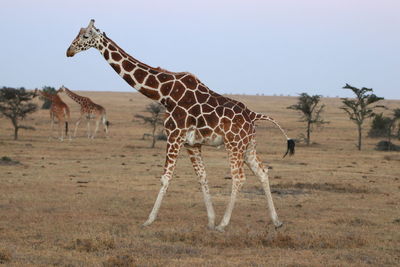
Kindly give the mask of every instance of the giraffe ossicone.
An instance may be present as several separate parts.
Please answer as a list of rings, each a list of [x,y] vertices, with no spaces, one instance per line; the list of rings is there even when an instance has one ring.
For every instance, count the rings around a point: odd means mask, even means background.
[[[268,171],[256,153],[255,128],[255,122],[259,120],[266,120],[272,122],[280,129],[287,140],[287,151],[285,155],[294,153],[294,143],[276,121],[269,116],[251,111],[243,103],[223,96],[212,91],[195,76],[188,72],[175,72],[167,71],[161,68],[155,68],[141,62],[128,54],[106,35],[94,26],[94,20],[91,20],[88,27],[82,28],[68,49],[66,54],[69,58],[82,51],[92,48],[96,48],[115,71],[130,85],[146,96],[158,102],[166,107],[166,116],[164,125],[167,136],[167,152],[163,174],[161,178],[162,185],[150,214],[144,225],[150,225],[155,220],[173,174],[178,154],[182,147],[186,148],[202,189],[203,195],[208,217],[208,227],[221,231],[228,225],[236,199],[237,194],[245,181],[244,164],[248,165],[259,179],[265,192],[271,218],[276,228],[282,225],[278,218],[273,202],[268,177]],[[230,199],[220,224],[215,228],[215,213],[212,203],[201,153],[202,145],[218,146],[223,144],[228,152],[232,178],[232,190]]]

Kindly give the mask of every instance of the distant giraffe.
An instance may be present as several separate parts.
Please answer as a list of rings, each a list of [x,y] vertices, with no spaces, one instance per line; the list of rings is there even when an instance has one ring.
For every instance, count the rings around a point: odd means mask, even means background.
[[[73,100],[81,106],[80,114],[81,114],[76,124],[74,132],[74,137],[76,137],[78,127],[82,120],[82,116],[86,116],[87,120],[87,134],[88,138],[94,138],[98,130],[100,122],[101,121],[104,126],[106,137],[108,137],[108,130],[109,122],[107,121],[105,108],[93,102],[90,98],[78,95],[67,88],[63,86],[57,92],[64,92]],[[92,118],[96,119],[96,128],[91,136],[90,129],[90,121]]]
[[[272,221],[277,228],[283,225],[279,220],[273,204],[268,177],[268,170],[256,154],[255,125],[256,120],[267,120],[272,122],[280,129],[287,140],[287,149],[286,154],[293,154],[295,144],[293,140],[289,139],[279,124],[269,116],[254,112],[249,109],[241,102],[220,95],[212,91],[193,75],[187,72],[172,72],[159,68],[154,68],[147,65],[130,56],[114,42],[94,26],[94,20],[91,20],[87,28],[82,28],[66,52],[68,57],[72,57],[77,53],[93,47],[99,51],[115,71],[130,85],[146,96],[160,103],[166,107],[166,117],[164,125],[167,136],[167,152],[164,170],[161,180],[162,186],[149,217],[144,226],[150,225],[155,219],[172,177],[179,151],[184,145],[187,150],[195,171],[199,178],[207,211],[209,228],[222,231],[229,223],[237,194],[245,180],[244,165],[245,162],[261,181],[267,200]],[[215,228],[215,215],[209,192],[205,171],[201,155],[201,145],[207,145],[218,146],[224,144],[229,156],[232,179],[232,190],[230,200],[224,215],[220,224]]]
[[[51,101],[50,113],[51,123],[51,129],[50,138],[52,137],[55,118],[57,118],[59,126],[59,137],[61,141],[62,141],[64,137],[64,133],[62,129],[62,126],[65,122],[65,134],[67,137],[68,133],[68,123],[70,119],[70,111],[68,105],[61,100],[57,93],[53,94],[52,94],[42,91],[36,89],[35,94],[39,93],[41,96]],[[69,133],[69,137],[71,140],[71,137]]]

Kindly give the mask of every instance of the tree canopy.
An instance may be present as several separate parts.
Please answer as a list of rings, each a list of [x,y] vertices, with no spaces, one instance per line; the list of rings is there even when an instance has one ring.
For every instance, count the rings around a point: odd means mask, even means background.
[[[35,112],[38,106],[30,101],[36,96],[34,92],[30,92],[26,91],[23,87],[18,89],[7,87],[3,87],[0,91],[0,113],[7,118],[10,119],[14,127],[14,139],[17,140],[18,138],[18,129],[34,129],[33,127],[29,126],[20,125],[20,121],[24,120],[28,114]]]
[[[342,103],[345,105],[341,107],[348,115],[350,119],[357,125],[358,133],[358,149],[361,150],[362,130],[362,125],[366,119],[375,116],[374,109],[378,107],[385,107],[381,105],[372,105],[379,101],[384,99],[383,97],[379,97],[372,93],[374,89],[370,88],[362,87],[361,89],[354,87],[348,84],[346,84],[342,89],[347,89],[352,91],[356,95],[356,99],[342,98]]]
[[[308,146],[310,143],[310,137],[314,124],[318,127],[328,122],[323,120],[321,113],[322,113],[326,105],[320,103],[322,95],[309,95],[306,93],[301,93],[298,99],[297,104],[292,105],[286,108],[296,110],[301,112],[301,121],[308,123],[306,128],[307,134],[306,141]]]

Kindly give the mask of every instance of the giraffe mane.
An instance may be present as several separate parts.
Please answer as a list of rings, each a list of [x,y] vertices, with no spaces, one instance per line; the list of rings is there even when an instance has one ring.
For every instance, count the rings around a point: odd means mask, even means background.
[[[147,65],[146,66],[160,72],[163,72],[169,74],[177,75],[181,74],[185,74],[192,75],[196,77],[195,75],[191,73],[186,71],[180,72],[176,72],[170,71],[166,69],[162,68],[159,66],[155,68]]]
[[[194,76],[197,80],[197,77],[193,74],[189,72],[185,71],[181,72],[176,72],[170,71],[164,68],[159,67],[161,66],[155,67],[153,67],[140,61],[140,65],[141,64],[146,67],[155,71],[173,75],[181,75],[185,74]],[[99,33],[107,39],[113,46],[118,47],[119,50],[124,56],[129,57],[133,57],[126,52],[118,45],[111,39],[107,36],[106,36],[105,32],[101,32],[97,29],[96,29]]]

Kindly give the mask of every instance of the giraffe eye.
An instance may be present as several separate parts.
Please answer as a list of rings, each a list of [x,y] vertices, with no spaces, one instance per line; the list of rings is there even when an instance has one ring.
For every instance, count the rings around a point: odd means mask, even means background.
[[[85,39],[89,38],[89,35],[85,34],[83,36],[84,40]]]

